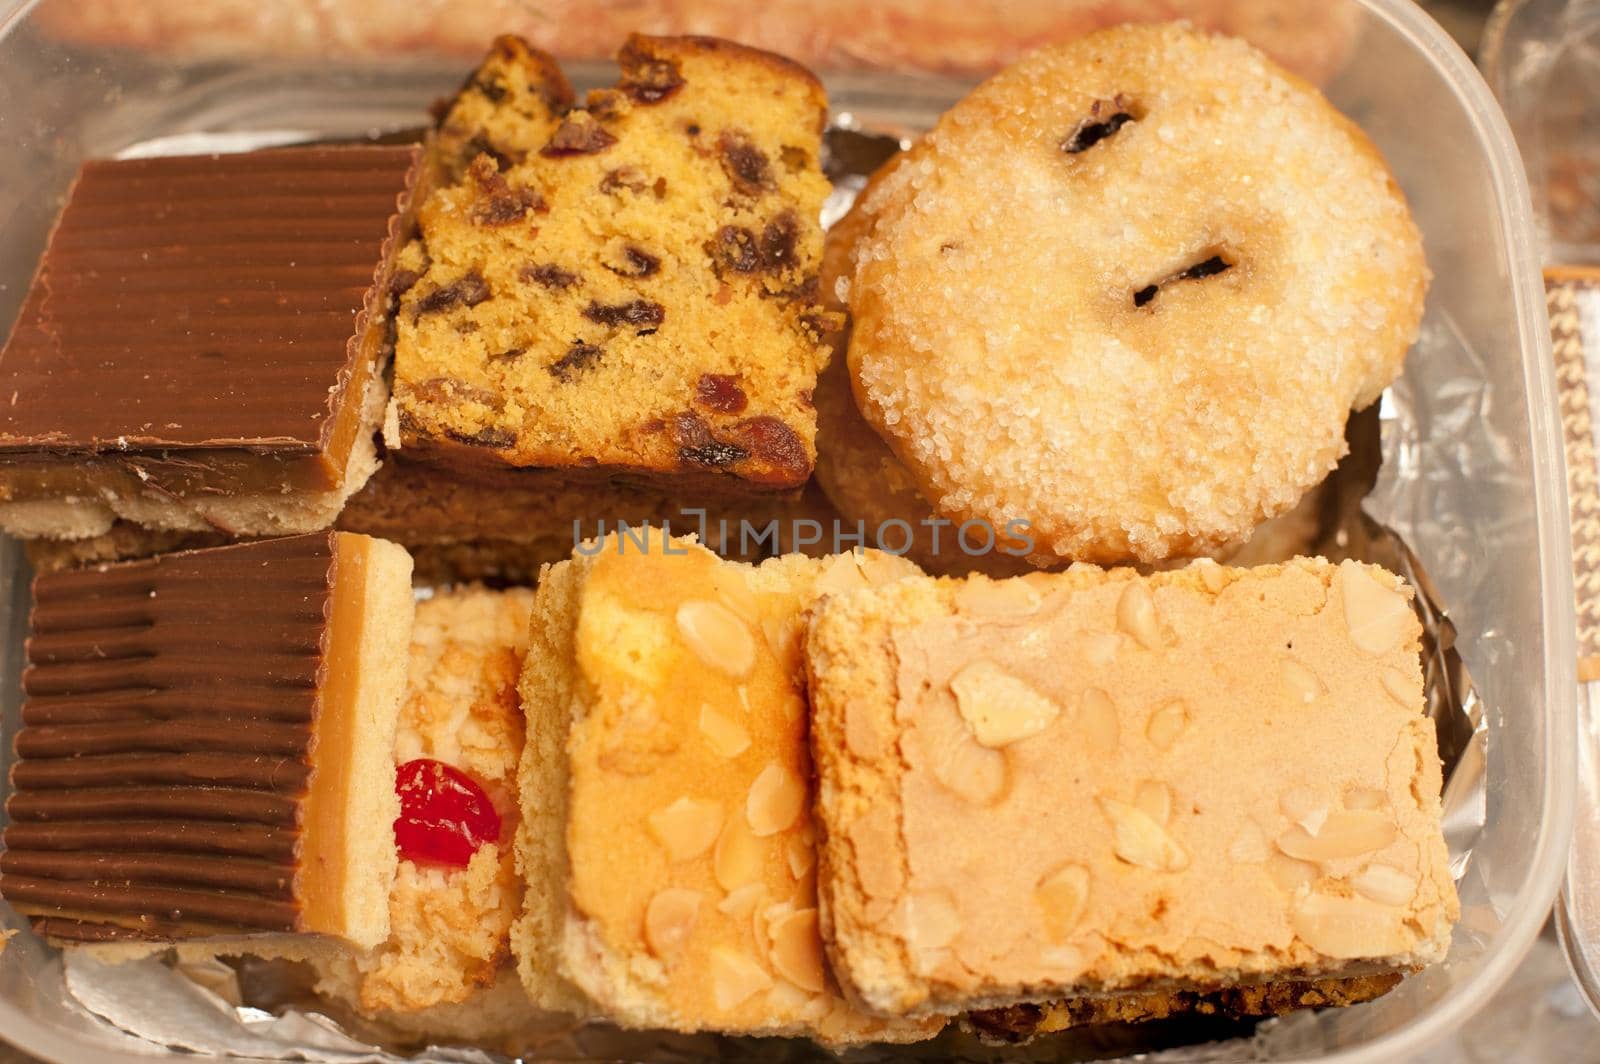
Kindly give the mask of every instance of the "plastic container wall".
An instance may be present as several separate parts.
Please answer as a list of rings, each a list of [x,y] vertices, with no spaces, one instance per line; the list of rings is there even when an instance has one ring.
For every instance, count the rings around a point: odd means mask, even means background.
[[[1401,387],[1424,390],[1466,351],[1483,367],[1481,416],[1505,452],[1497,457],[1509,473],[1488,484],[1468,474],[1470,456],[1437,455],[1428,473],[1426,510],[1406,527],[1412,545],[1437,580],[1440,600],[1452,605],[1467,663],[1488,706],[1487,827],[1460,875],[1463,913],[1450,958],[1371,1006],[1291,1017],[1272,1040],[1274,1059],[1396,1060],[1456,1028],[1510,973],[1542,925],[1559,882],[1571,826],[1574,699],[1571,574],[1564,483],[1532,220],[1519,158],[1488,90],[1456,46],[1409,0],[1350,0],[1342,16],[1356,34],[1343,68],[1326,86],[1332,100],[1365,128],[1386,154],[1417,212],[1435,277],[1423,339],[1409,361]],[[456,56],[212,59],[196,62],[61,41],[20,10],[0,15],[0,124],[7,150],[0,157],[0,325],[9,326],[71,176],[82,159],[136,150],[214,149],[220,135],[260,144],[264,130],[284,140],[360,136],[422,124],[427,104],[457,85],[472,60]],[[134,1061],[111,1035],[60,1004],[59,965],[26,933],[0,954],[0,1033],[42,1057],[70,1062]],[[905,132],[924,126],[965,89],[960,78],[823,69],[836,112],[849,112],[863,127]],[[7,737],[17,727],[17,679],[27,597],[14,544],[0,548],[0,701]],[[971,17],[1007,18],[1008,4],[972,4]],[[1516,549],[1487,551],[1481,532],[1493,528],[1494,541]],[[5,926],[20,926],[15,914],[0,905]]]

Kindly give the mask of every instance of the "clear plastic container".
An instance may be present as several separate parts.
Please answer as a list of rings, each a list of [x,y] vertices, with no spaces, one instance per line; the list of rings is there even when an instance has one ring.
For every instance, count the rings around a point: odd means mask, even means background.
[[[1342,36],[1310,41],[1308,73],[1326,75],[1325,90],[1382,148],[1415,207],[1435,275],[1424,334],[1399,387],[1424,393],[1465,357],[1479,366],[1482,422],[1497,448],[1493,483],[1475,477],[1473,456],[1430,448],[1424,516],[1409,523],[1408,538],[1451,608],[1464,655],[1487,708],[1486,825],[1471,855],[1457,854],[1463,910],[1449,959],[1368,1006],[1294,1017],[1272,1058],[1398,1061],[1455,1029],[1507,979],[1546,919],[1566,862],[1574,793],[1573,587],[1560,439],[1533,222],[1522,165],[1500,112],[1466,55],[1410,0],[1315,3],[1315,32]],[[88,33],[62,44],[59,11],[70,5],[86,16],[121,11],[130,25],[171,4],[119,4],[110,0],[54,0],[46,16],[0,2],[0,327],[15,313],[63,193],[81,159],[127,152],[373,134],[420,125],[428,103],[460,83],[471,55],[431,54],[425,37],[400,59],[338,37],[300,33],[289,56],[274,54],[272,28],[198,33],[205,60],[105,47]],[[63,1003],[60,961],[24,930],[0,954],[0,1036],[46,1059],[65,1062],[138,1061],[130,1042]],[[981,60],[928,76],[910,59],[875,72],[846,44],[818,54],[854,56],[849,69],[821,68],[836,110],[866,128],[905,133],[926,125],[962,92]],[[17,681],[26,617],[25,571],[15,544],[0,542],[0,704],[8,737],[17,725]],[[945,26],[1026,36],[1041,9],[1025,0],[941,3]],[[1192,6],[1196,18],[1249,34],[1256,24],[1280,36],[1260,43],[1285,56],[1283,7],[1254,0],[1206,0]],[[599,6],[634,12],[651,31],[706,28],[638,14],[653,9],[615,2]],[[397,16],[408,5],[372,3],[361,8]],[[251,3],[183,6],[238,13]],[[19,928],[17,916],[0,904],[0,923]],[[1051,0],[1080,14],[1086,0]],[[575,80],[601,72],[578,65]],[[883,17],[871,4],[861,21]],[[1147,4],[1168,13],[1182,4]]]
[[[1505,109],[1523,152],[1553,289],[1559,285],[1582,326],[1575,334],[1587,383],[1588,414],[1593,419],[1600,390],[1600,329],[1591,319],[1600,299],[1589,284],[1567,280],[1600,270],[1600,125],[1593,116],[1600,105],[1600,0],[1500,0],[1486,30],[1483,61],[1486,76]],[[1557,926],[1577,983],[1596,1016],[1600,1018],[1600,682],[1588,682],[1580,689],[1575,833]],[[1581,451],[1568,453],[1568,461],[1578,466],[1586,461]],[[1562,313],[1552,310],[1552,327],[1559,332]]]

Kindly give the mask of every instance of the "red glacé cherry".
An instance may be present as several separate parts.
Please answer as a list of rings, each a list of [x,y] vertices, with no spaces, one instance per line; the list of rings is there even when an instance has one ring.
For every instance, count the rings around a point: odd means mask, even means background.
[[[464,772],[439,760],[420,758],[399,766],[396,785],[402,811],[393,826],[400,857],[418,863],[465,867],[480,846],[500,841],[502,820],[483,788]]]

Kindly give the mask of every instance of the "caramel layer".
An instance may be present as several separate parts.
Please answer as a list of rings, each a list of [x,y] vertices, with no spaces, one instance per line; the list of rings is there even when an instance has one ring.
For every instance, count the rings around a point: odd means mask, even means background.
[[[301,806],[301,859],[297,871],[296,894],[304,903],[303,926],[308,929],[330,929],[348,926],[347,895],[342,881],[348,840],[346,814],[354,785],[351,751],[357,726],[357,693],[366,605],[361,596],[367,585],[370,541],[364,536],[338,535],[321,672],[322,687],[317,741],[318,766]],[[375,831],[389,831],[389,824],[369,825]]]

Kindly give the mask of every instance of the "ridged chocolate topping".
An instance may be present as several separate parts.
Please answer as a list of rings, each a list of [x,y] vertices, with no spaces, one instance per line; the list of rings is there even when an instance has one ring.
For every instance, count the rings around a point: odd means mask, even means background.
[[[0,864],[0,894],[33,919],[36,931],[61,940],[104,941],[296,930],[299,907],[294,896],[299,805],[306,788],[334,575],[335,539],[325,533],[164,556],[110,567],[59,572],[37,577],[23,686],[25,699]]]
[[[250,479],[241,462],[323,455],[333,439],[343,406],[361,401],[346,385],[367,375],[355,362],[373,354],[357,341],[377,285],[386,243],[415,153],[411,147],[344,147],[282,149],[242,154],[86,162],[73,186],[11,338],[0,355],[0,423],[0,460],[73,460],[146,454],[166,462],[217,463],[232,480]],[[181,481],[184,469],[166,470]]]

